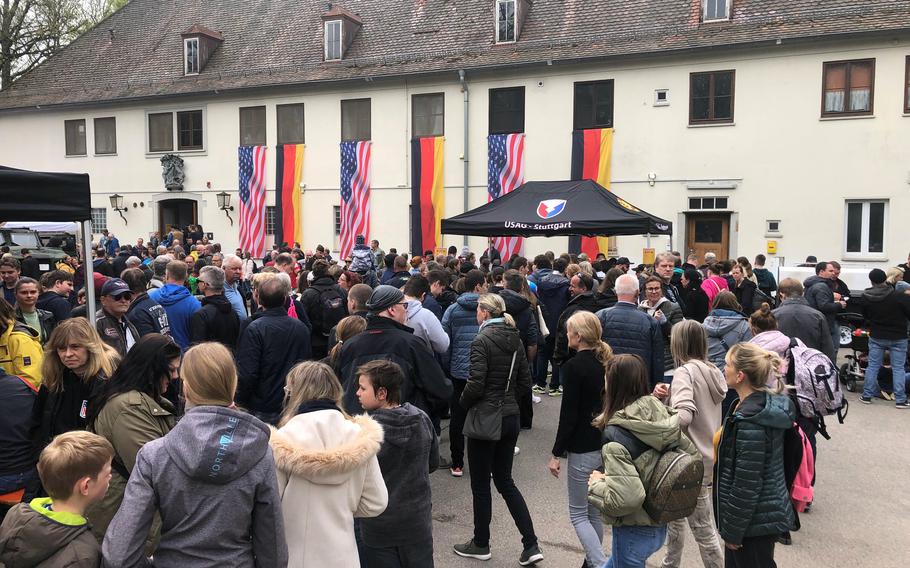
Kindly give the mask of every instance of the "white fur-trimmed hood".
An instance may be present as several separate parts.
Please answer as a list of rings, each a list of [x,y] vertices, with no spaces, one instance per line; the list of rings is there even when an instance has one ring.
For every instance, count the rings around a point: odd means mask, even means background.
[[[378,453],[383,440],[383,431],[381,425],[366,415],[355,416],[348,420],[338,410],[325,410],[298,415],[279,430],[272,428],[270,443],[278,469],[293,476],[302,477],[314,483],[334,485],[344,483],[352,473],[362,467]]]

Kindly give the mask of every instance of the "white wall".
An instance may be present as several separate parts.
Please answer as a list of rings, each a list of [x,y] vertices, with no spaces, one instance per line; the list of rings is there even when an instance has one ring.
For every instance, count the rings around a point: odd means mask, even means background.
[[[672,249],[685,243],[678,220],[692,196],[726,196],[734,216],[731,231],[731,253],[751,256],[765,250],[765,219],[781,219],[783,236],[777,239],[779,252],[790,264],[812,253],[820,258],[843,259],[845,198],[889,198],[885,261],[860,260],[858,264],[899,263],[910,246],[900,227],[910,208],[905,148],[910,132],[910,118],[902,114],[906,56],[910,53],[910,42],[893,42],[847,46],[825,45],[752,51],[730,50],[730,54],[582,66],[556,66],[508,73],[468,74],[470,97],[470,207],[486,203],[488,88],[524,85],[526,89],[526,180],[569,179],[574,81],[615,79],[613,190],[633,204],[676,223]],[[340,119],[340,99],[370,97],[372,101],[373,176],[372,233],[387,248],[409,249],[410,155],[410,96],[422,92],[446,92],[446,217],[462,212],[463,100],[455,73],[438,80],[374,82],[335,88],[316,87],[246,98],[220,96],[197,102],[0,114],[0,163],[23,169],[85,171],[91,175],[94,207],[108,207],[108,194],[121,193],[129,205],[127,228],[110,209],[107,220],[112,231],[130,238],[153,231],[158,222],[154,201],[165,196],[158,156],[145,154],[145,113],[159,109],[206,108],[206,151],[201,155],[186,154],[186,191],[200,197],[199,222],[230,250],[236,245],[237,230],[217,208],[214,194],[227,189],[236,204],[239,107],[265,104],[267,108],[268,203],[273,203],[275,176],[275,104],[305,102],[306,146],[303,176],[304,244],[332,243],[332,206],[338,204]],[[822,62],[869,57],[876,58],[874,118],[820,120]],[[736,69],[734,125],[688,127],[689,72]],[[93,156],[92,117],[117,116],[117,156]],[[87,118],[89,157],[64,157],[64,119]],[[528,242],[526,254],[567,249],[567,239],[535,239]],[[708,180],[733,180],[737,188],[723,191],[688,190],[685,184]],[[621,237],[618,252],[638,261],[645,238]],[[653,107],[655,88],[669,88],[669,107]],[[658,249],[671,248],[670,238],[654,238],[651,245]],[[445,237],[445,244],[462,245],[462,236]],[[483,238],[471,238],[472,250],[482,250]],[[647,173],[657,173],[657,184],[648,186]],[[145,202],[145,207],[132,209],[132,202]]]

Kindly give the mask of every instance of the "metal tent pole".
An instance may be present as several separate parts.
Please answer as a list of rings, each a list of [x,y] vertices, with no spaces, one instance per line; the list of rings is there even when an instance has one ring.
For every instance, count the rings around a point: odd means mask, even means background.
[[[82,225],[82,244],[84,259],[83,265],[86,294],[86,313],[89,321],[94,327],[95,323],[95,296],[93,270],[93,265],[91,255],[92,251],[91,242],[92,229],[91,220],[85,220]]]

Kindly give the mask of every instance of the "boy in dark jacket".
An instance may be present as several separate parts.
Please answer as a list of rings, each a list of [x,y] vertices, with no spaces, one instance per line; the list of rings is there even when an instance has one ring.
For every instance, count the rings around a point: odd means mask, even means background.
[[[41,482],[50,497],[33,499],[29,504],[21,503],[9,511],[0,528],[0,562],[10,566],[39,566],[49,568],[98,567],[101,560],[101,550],[84,515],[86,509],[103,498],[107,491],[111,473],[111,461],[114,454],[113,447],[105,438],[85,431],[74,431],[59,435],[42,451],[38,466]]]
[[[868,276],[873,287],[865,289],[862,299],[862,307],[870,328],[869,353],[869,362],[865,375],[864,391],[861,399],[863,403],[870,404],[873,397],[879,393],[878,374],[883,364],[885,349],[890,352],[893,377],[893,391],[896,409],[910,409],[905,386],[905,365],[907,353],[907,332],[910,315],[910,296],[899,292],[886,283],[886,273],[880,269],[873,269]]]
[[[429,474],[438,467],[438,440],[431,420],[424,412],[409,404],[400,402],[403,373],[399,364],[384,360],[374,360],[357,368],[358,382],[357,396],[362,407],[383,427],[384,439],[377,457],[389,495],[388,507],[380,516],[361,519],[361,533],[364,544],[364,555],[369,565],[383,566],[424,567],[433,565],[432,504]]]

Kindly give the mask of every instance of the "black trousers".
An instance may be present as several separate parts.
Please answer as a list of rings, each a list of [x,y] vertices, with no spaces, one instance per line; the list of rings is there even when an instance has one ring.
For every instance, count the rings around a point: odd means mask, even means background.
[[[725,568],[776,568],[776,564],[773,559],[774,555],[774,548],[778,535],[767,535],[769,536],[752,537],[743,539],[741,548],[737,550],[732,550],[725,547]]]
[[[453,394],[451,398],[449,432],[450,447],[452,467],[464,467],[465,440],[463,434],[463,429],[467,412],[460,404],[460,398],[467,381],[452,378],[453,390]]]
[[[516,486],[512,477],[512,466],[514,455],[514,450],[519,434],[519,416],[503,417],[501,436],[499,441],[491,441],[468,439],[468,456],[474,512],[474,541],[476,545],[484,547],[489,545],[492,510],[492,498],[490,486],[491,473],[497,491],[501,494],[521,535],[524,548],[537,544],[537,539],[527,505],[522,495]]]

